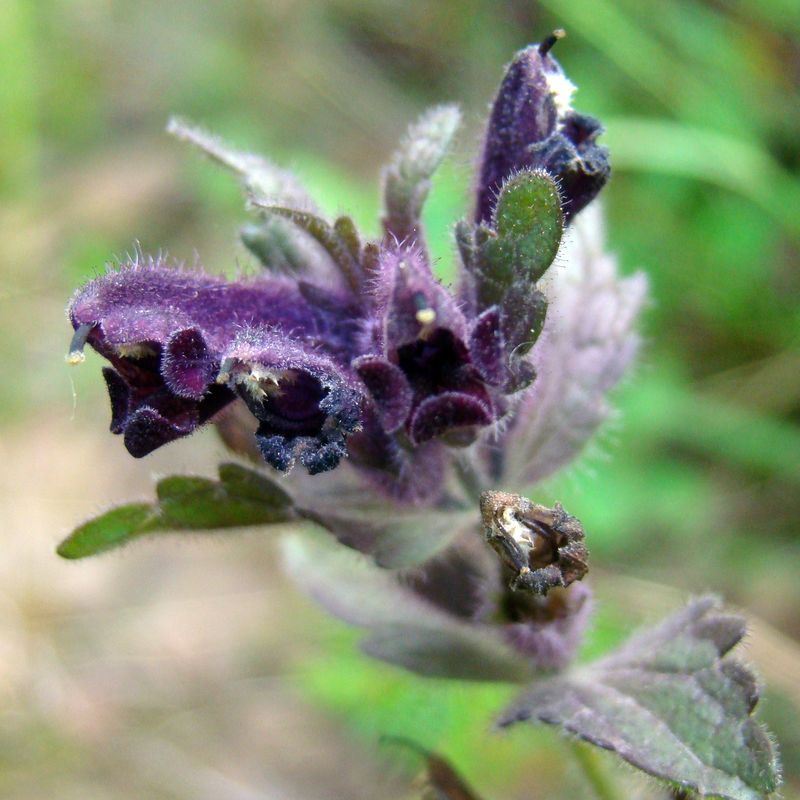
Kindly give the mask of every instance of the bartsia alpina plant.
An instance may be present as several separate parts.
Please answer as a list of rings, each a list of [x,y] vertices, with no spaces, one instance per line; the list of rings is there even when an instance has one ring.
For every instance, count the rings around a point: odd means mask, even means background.
[[[328,221],[294,177],[257,156],[234,151],[198,128],[175,119],[169,129],[239,175],[254,217],[240,235],[263,269],[234,281],[139,253],[79,289],[67,308],[74,333],[68,361],[79,363],[87,344],[110,363],[103,371],[111,402],[111,429],[138,458],[207,424],[214,425],[237,459],[220,467],[219,480],[177,476],[159,481],[156,502],[124,505],[80,526],[58,549],[67,559],[84,557],[153,533],[306,522],[326,533],[309,532],[307,523],[286,540],[286,564],[294,578],[334,614],[368,631],[362,649],[375,657],[429,677],[529,683],[523,696],[501,716],[501,726],[528,720],[552,723],[689,792],[733,798],[756,798],[777,788],[776,756],[768,737],[751,716],[759,692],[750,671],[726,654],[745,633],[741,618],[723,613],[714,599],[702,598],[597,663],[571,667],[591,613],[586,536],[580,521],[559,505],[549,509],[526,498],[534,486],[574,459],[609,413],[607,395],[629,368],[638,350],[637,319],[647,294],[643,274],[622,278],[604,246],[597,196],[609,177],[609,154],[598,141],[602,125],[572,109],[573,86],[550,52],[559,34],[519,52],[508,66],[490,113],[477,172],[473,210],[455,226],[457,281],[447,287],[433,274],[420,214],[434,175],[460,123],[456,106],[434,107],[412,125],[383,174],[383,237],[367,241],[347,216]]]

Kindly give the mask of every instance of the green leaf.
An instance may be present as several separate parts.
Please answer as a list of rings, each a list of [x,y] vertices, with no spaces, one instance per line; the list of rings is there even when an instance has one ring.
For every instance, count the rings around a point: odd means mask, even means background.
[[[744,636],[744,619],[720,612],[718,600],[708,597],[697,599],[653,629],[636,635],[610,656],[563,676],[538,683],[506,712],[500,721],[501,727],[522,721],[538,721],[557,725],[589,742],[614,752],[639,769],[697,794],[736,800],[756,800],[776,790],[780,781],[777,756],[769,736],[751,715],[758,698],[758,686],[750,670],[725,654]]]
[[[442,105],[428,110],[411,126],[383,175],[384,184],[385,228],[400,241],[416,233],[420,225],[421,211],[431,187],[431,178],[448,152],[453,138],[460,124],[460,111],[455,105]]]
[[[256,256],[262,265],[273,272],[285,274],[296,274],[302,271],[307,263],[298,241],[298,235],[290,221],[275,217],[268,217],[258,223],[249,223],[241,228],[240,235],[242,242],[252,254]]]
[[[231,480],[226,480],[226,475],[220,470],[221,482],[195,477],[175,476],[164,479],[157,484],[158,507],[163,524],[176,528],[207,529],[265,524],[286,521],[286,510],[291,502],[285,494],[281,498],[273,489],[275,485],[264,479],[263,492],[257,491],[236,476]],[[225,465],[230,468],[236,465]]]
[[[291,498],[278,486],[265,476],[235,464],[222,464],[219,469],[220,481],[190,476],[174,476],[163,479],[157,485],[157,502],[150,504],[132,504],[115,508],[80,526],[58,546],[57,551],[63,558],[76,559],[97,554],[123,545],[145,534],[184,530],[208,530],[281,523],[295,519]]]
[[[357,235],[354,224],[347,217],[339,218],[333,226],[317,215],[287,207],[262,203],[254,198],[254,205],[267,213],[288,219],[314,239],[328,254],[344,275],[351,287],[357,290],[360,285],[362,270],[352,251],[357,240]]]
[[[552,263],[558,251],[563,232],[563,217],[558,189],[554,181],[545,171],[522,171],[508,179],[501,189],[495,211],[494,224],[495,235],[486,237],[480,246],[480,298],[483,307],[500,302],[511,286],[517,284],[532,287]]]
[[[57,554],[67,559],[77,559],[96,554],[115,548],[150,530],[150,526],[157,516],[157,512],[151,504],[140,503],[119,506],[87,522],[75,529],[71,535],[61,542],[57,548]]]

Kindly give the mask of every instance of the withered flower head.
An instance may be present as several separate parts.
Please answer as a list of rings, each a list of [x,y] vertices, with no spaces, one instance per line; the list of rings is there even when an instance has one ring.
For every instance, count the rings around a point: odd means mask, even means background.
[[[568,586],[574,581],[582,579],[588,570],[588,552],[584,543],[584,531],[579,521],[567,513],[558,502],[553,509],[534,503],[522,496],[499,491],[487,491],[480,496],[480,507],[486,540],[497,553],[511,575],[511,588],[529,590],[536,594],[546,594],[551,588]]]

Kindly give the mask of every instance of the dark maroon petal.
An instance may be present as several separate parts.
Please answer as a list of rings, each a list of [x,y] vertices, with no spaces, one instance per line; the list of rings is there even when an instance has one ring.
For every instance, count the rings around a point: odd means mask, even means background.
[[[203,335],[197,328],[190,328],[177,331],[171,336],[165,347],[161,371],[167,385],[177,396],[198,400],[202,399],[209,386],[214,380],[219,369],[219,361],[214,359],[207,348]]]
[[[398,349],[397,354],[398,363],[418,398],[448,390],[462,389],[475,372],[470,369],[468,350],[463,340],[455,336],[452,331],[442,328],[436,328],[423,338],[419,338]]]
[[[403,373],[398,367],[380,356],[363,356],[353,360],[352,365],[368,389],[380,415],[383,426],[387,432],[392,433],[399,429],[405,422],[411,410],[413,395],[410,387]]]
[[[345,454],[345,435],[354,432],[361,424],[363,405],[366,398],[366,388],[340,364],[316,350],[271,329],[258,328],[244,330],[224,355],[223,372],[260,423],[257,435],[264,459],[277,469],[288,472],[298,460],[312,473],[333,469]]]
[[[610,168],[607,149],[596,144],[596,140],[604,131],[603,126],[592,117],[571,112],[565,117],[560,129],[560,135],[555,136],[539,157],[545,169],[559,178],[559,192],[564,199],[563,208],[566,222],[595,198],[609,178]]]
[[[507,376],[505,342],[501,328],[501,317],[499,308],[495,306],[486,310],[476,319],[470,335],[469,348],[472,362],[481,375],[488,383],[496,385],[503,383]]]
[[[447,434],[458,435],[458,444],[465,444],[474,439],[478,432],[473,429],[490,424],[493,420],[491,412],[485,404],[473,396],[457,392],[446,392],[426,399],[416,409],[411,419],[409,433],[411,440],[416,444]]]
[[[104,367],[102,373],[106,382],[110,399],[112,417],[110,429],[113,434],[122,434],[128,414],[129,407],[130,391],[127,384],[117,371],[109,367]]]
[[[171,422],[154,409],[146,406],[138,408],[127,420],[124,431],[124,441],[126,448],[132,456],[140,459],[159,447],[167,443],[191,433],[196,427],[198,421],[185,418],[183,425],[177,425]]]

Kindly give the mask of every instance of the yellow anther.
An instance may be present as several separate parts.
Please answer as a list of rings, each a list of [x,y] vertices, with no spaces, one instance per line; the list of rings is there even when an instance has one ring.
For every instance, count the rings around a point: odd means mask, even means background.
[[[76,350],[68,353],[65,358],[66,363],[72,366],[80,364],[85,361],[85,355],[81,350]]]
[[[430,308],[424,308],[417,311],[415,316],[418,323],[424,326],[431,325],[436,319],[436,313],[434,309]]]
[[[151,356],[155,356],[157,351],[151,346],[144,343],[124,343],[117,346],[117,352],[119,356],[136,360]]]

